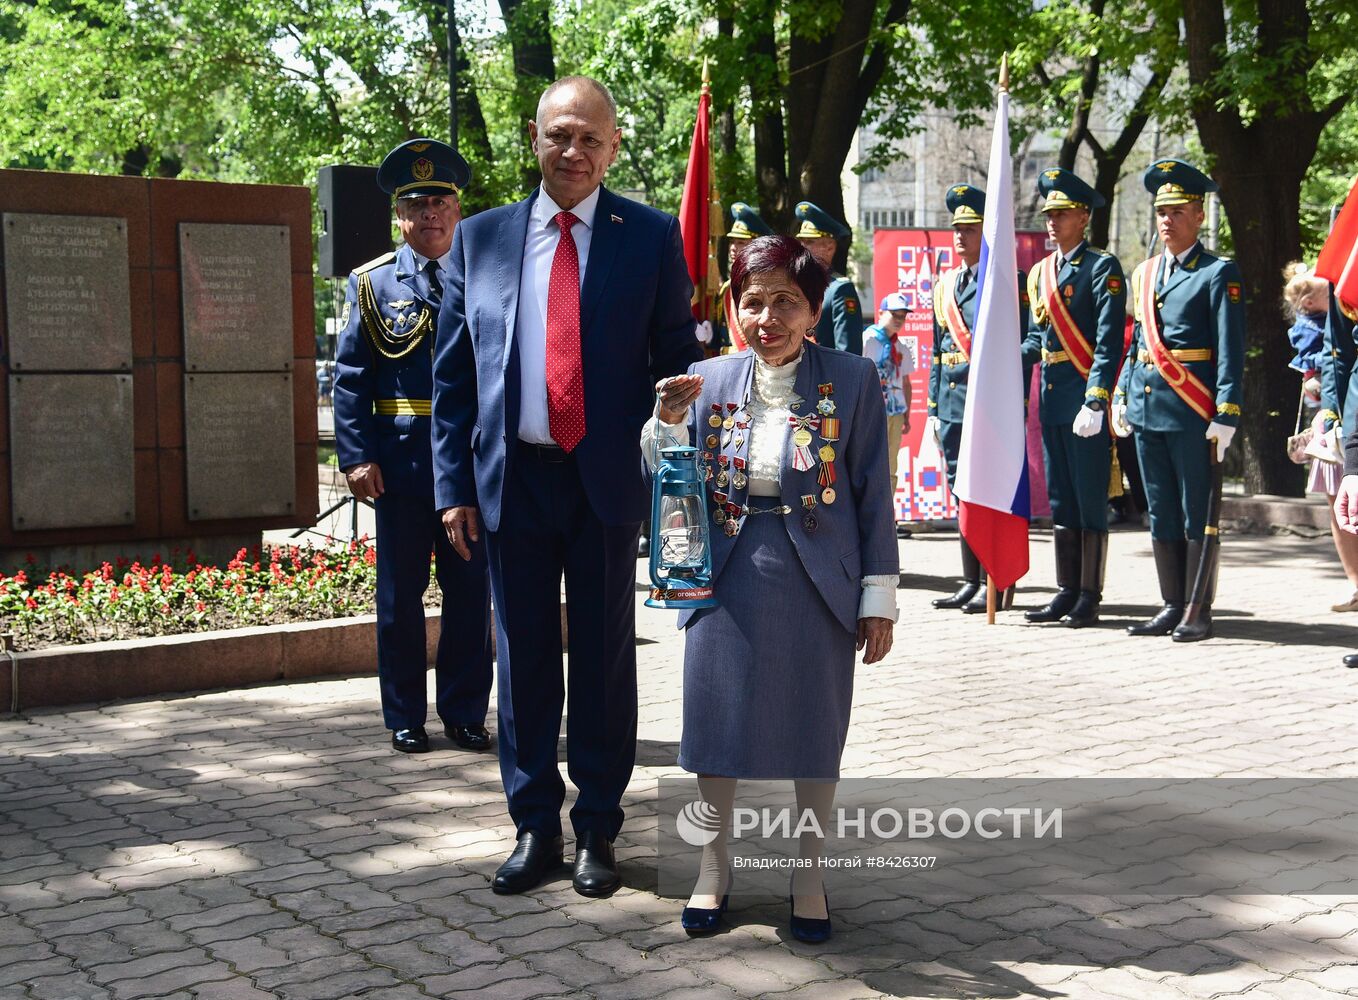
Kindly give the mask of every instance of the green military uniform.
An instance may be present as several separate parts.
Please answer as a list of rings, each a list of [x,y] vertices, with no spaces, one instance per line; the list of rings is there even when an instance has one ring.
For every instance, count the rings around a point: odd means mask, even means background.
[[[730,294],[730,277],[720,285],[714,316],[718,317],[713,346],[719,354],[743,350],[748,347],[739,331],[736,321],[736,310]],[[726,236],[731,259],[735,251],[759,237],[774,235],[774,231],[762,218],[754,208],[743,202],[734,202],[731,206],[732,225]]]
[[[1126,296],[1122,267],[1115,256],[1081,241],[1067,256],[1058,248],[1031,271],[1028,280],[1031,320],[1023,348],[1025,363],[1042,363],[1039,397],[1047,488],[1051,506],[1058,592],[1046,606],[1024,614],[1029,622],[1061,622],[1076,628],[1098,621],[1108,536],[1107,498],[1111,467],[1111,445],[1103,413],[1111,398],[1123,349]],[[1051,168],[1041,174],[1037,188],[1045,197],[1043,212],[1071,209],[1087,211],[1105,204],[1104,197],[1067,169]],[[1082,419],[1083,437],[1073,429],[1078,414]]]
[[[1165,607],[1152,620],[1127,629],[1133,635],[1163,635],[1173,631],[1177,640],[1189,641],[1210,635],[1210,610],[1216,582],[1213,577],[1202,602],[1206,612],[1196,635],[1178,627],[1200,563],[1211,483],[1210,425],[1233,429],[1238,424],[1243,398],[1242,376],[1245,353],[1245,314],[1241,276],[1237,265],[1196,243],[1177,257],[1165,252],[1137,267],[1130,284],[1136,322],[1131,349],[1119,378],[1114,404],[1125,407],[1126,420],[1136,432],[1137,453],[1147,492],[1153,548]],[[1216,183],[1179,159],[1154,163],[1143,178],[1158,207],[1200,202]]]
[[[822,346],[831,347],[859,356],[862,352],[862,334],[864,326],[860,296],[851,280],[843,275],[832,274],[823,300],[822,311],[815,330],[815,341]],[[795,214],[800,223],[797,239],[833,238],[846,240],[850,235],[849,228],[812,203],[804,201],[796,205]]]
[[[958,462],[970,364],[970,338],[975,329],[975,315],[978,302],[978,283],[972,271],[960,265],[942,274],[934,286],[933,353],[928,386],[928,415],[938,419],[938,439],[945,459],[949,488],[954,487]],[[964,583],[952,596],[932,601],[937,608],[960,608],[968,614],[986,611],[985,591],[981,586],[981,565],[963,537],[961,544]],[[982,224],[986,192],[969,184],[954,184],[948,190],[945,201],[954,225]],[[1025,273],[1019,271],[1017,277],[1019,292],[1018,330],[1021,339],[1028,327],[1028,296]],[[950,314],[965,326],[965,333],[955,331],[949,321]],[[1032,365],[1024,364],[1025,396]]]

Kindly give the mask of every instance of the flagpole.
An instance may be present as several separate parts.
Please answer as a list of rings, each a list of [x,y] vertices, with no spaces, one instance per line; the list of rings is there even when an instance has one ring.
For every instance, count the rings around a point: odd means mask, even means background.
[[[986,598],[987,618],[987,624],[994,625],[996,621],[997,599],[997,590],[993,576],[987,572],[987,594]],[[1008,93],[1009,80],[1008,55],[1006,51],[1002,56],[999,80],[999,90],[1004,93]]]

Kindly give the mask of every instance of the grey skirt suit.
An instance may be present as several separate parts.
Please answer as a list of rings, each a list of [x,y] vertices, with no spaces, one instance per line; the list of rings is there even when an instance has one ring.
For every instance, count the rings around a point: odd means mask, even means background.
[[[690,415],[689,434],[712,474],[706,485],[708,523],[711,536],[716,608],[681,612],[679,625],[686,629],[680,766],[691,772],[749,779],[837,780],[851,711],[857,620],[862,577],[899,573],[885,431],[885,410],[876,369],[870,360],[808,343],[796,374],[794,414],[810,416],[812,468],[794,469],[794,434],[786,434],[779,497],[752,497],[729,476],[748,457],[749,437],[708,425],[714,406],[741,417],[750,401],[755,356],[749,350],[696,363],[689,371],[705,376],[703,390]],[[833,451],[832,503],[825,503],[827,471],[819,453],[827,443]],[[750,514],[783,505],[791,512]],[[723,467],[728,473],[725,486],[718,483]]]

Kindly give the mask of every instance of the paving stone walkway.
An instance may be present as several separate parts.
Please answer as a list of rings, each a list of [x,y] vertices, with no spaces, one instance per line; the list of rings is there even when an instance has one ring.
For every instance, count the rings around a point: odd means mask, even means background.
[[[0,725],[0,998],[414,998],[421,997],[536,998],[905,997],[1184,998],[1329,998],[1358,995],[1358,896],[1101,897],[999,894],[933,904],[902,894],[834,908],[835,937],[820,948],[789,939],[783,900],[737,900],[728,932],[689,941],[676,922],[681,902],[655,896],[656,777],[676,772],[682,648],[669,614],[640,610],[640,747],[619,848],[627,888],[606,902],[572,892],[567,871],[532,894],[502,898],[488,891],[489,877],[512,843],[493,758],[456,751],[438,736],[431,755],[402,757],[386,747],[373,679],[336,680],[31,713]],[[1044,777],[1358,776],[1358,673],[1339,666],[1340,655],[1358,646],[1358,616],[1327,611],[1346,590],[1327,538],[1227,537],[1216,640],[1196,646],[1126,638],[1117,627],[1080,631],[1024,626],[1016,610],[994,625],[928,607],[953,581],[956,535],[926,535],[902,542],[902,619],[889,661],[860,671],[844,775]],[[1105,612],[1113,624],[1149,613],[1156,592],[1145,532],[1114,534]],[[1044,601],[1052,585],[1049,536],[1038,533],[1021,606]]]

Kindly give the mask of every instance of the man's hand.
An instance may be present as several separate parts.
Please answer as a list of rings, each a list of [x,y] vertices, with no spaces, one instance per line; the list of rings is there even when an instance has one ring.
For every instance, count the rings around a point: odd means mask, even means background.
[[[441,519],[449,540],[456,553],[468,562],[471,557],[470,544],[479,541],[480,537],[478,512],[476,507],[471,506],[450,507],[441,512]]]
[[[1075,418],[1072,425],[1073,433],[1079,437],[1086,438],[1094,436],[1102,430],[1104,415],[1101,410],[1094,410],[1087,406],[1082,406]]]
[[[377,463],[367,462],[352,467],[345,473],[347,484],[353,496],[360,500],[373,500],[381,496],[384,492],[384,484],[381,471]]]
[[[861,651],[867,648],[863,660],[864,665],[872,664],[880,661],[889,653],[893,643],[893,623],[890,619],[879,617],[866,617],[858,619],[856,649]],[[1358,477],[1354,477],[1357,484]]]
[[[1210,441],[1215,441],[1217,462],[1223,461],[1225,453],[1236,431],[1235,427],[1224,425],[1214,421],[1209,424],[1205,437]]]
[[[656,384],[656,391],[659,401],[659,417],[664,424],[675,425],[683,423],[687,420],[689,408],[699,395],[703,384],[703,376],[686,374],[662,380]]]
[[[695,332],[695,336],[699,343],[706,345],[712,341],[714,333],[712,323],[707,320],[703,320],[696,325]]]
[[[1120,438],[1126,438],[1131,436],[1133,429],[1127,418],[1127,405],[1123,403],[1115,403],[1112,408],[1111,415],[1111,426],[1115,435]]]
[[[941,448],[942,444],[941,437],[941,420],[936,416],[928,416],[926,426],[926,433],[931,434],[936,442]]]
[[[1358,475],[1345,475],[1341,481],[1336,498],[1334,509],[1336,521],[1341,529],[1352,534],[1358,534]]]

